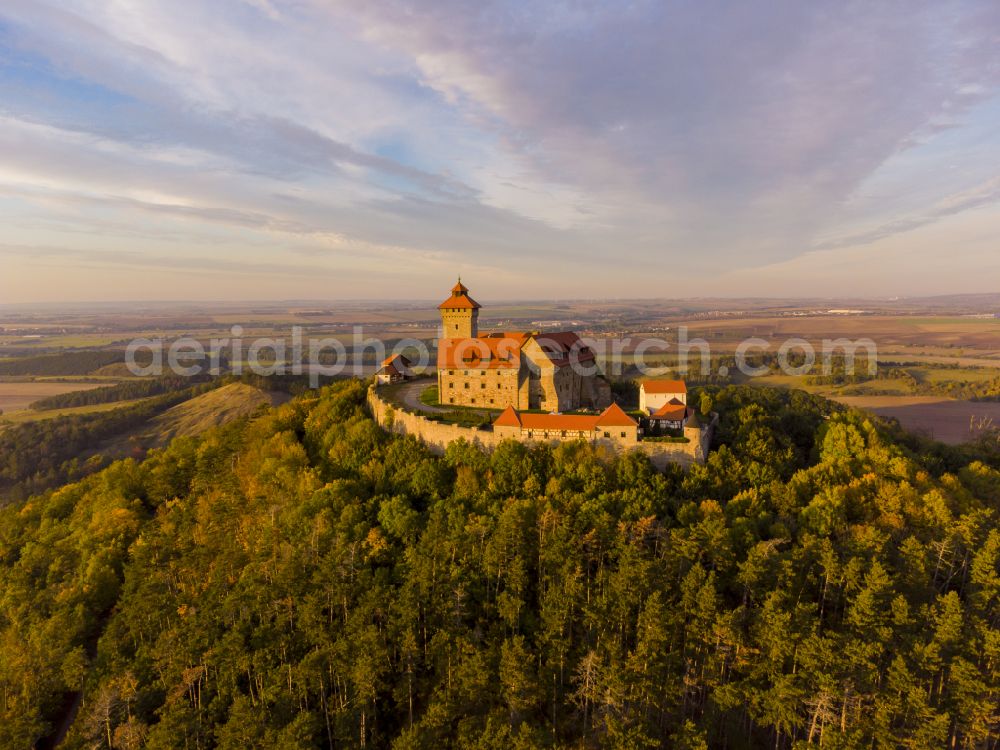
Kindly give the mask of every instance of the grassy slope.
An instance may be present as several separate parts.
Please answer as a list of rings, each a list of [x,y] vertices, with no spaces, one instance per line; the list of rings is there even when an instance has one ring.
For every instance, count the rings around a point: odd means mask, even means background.
[[[198,396],[175,406],[154,418],[137,430],[117,437],[102,446],[99,452],[106,455],[125,455],[130,453],[137,444],[146,449],[163,446],[175,437],[196,435],[210,428],[250,414],[262,406],[279,404],[289,398],[284,394],[270,394],[243,383],[233,383]]]

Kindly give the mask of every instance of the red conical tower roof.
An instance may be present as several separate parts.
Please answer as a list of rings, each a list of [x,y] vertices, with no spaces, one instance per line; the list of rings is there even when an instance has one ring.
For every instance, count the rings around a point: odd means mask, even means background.
[[[461,283],[460,276],[457,283],[451,290],[451,296],[439,305],[439,309],[478,309],[482,306],[468,295],[468,289]]]

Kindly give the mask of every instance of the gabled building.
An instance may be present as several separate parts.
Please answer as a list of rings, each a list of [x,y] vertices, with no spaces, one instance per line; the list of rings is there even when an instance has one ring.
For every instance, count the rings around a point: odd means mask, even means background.
[[[659,379],[644,381],[640,384],[639,399],[640,410],[651,414],[664,405],[673,401],[687,405],[687,387],[684,380],[673,380]]]
[[[687,407],[687,386],[683,380],[648,380],[641,383],[639,396],[640,410],[649,416],[649,427],[653,429],[680,429],[686,426],[693,410]]]
[[[494,434],[501,438],[512,438],[524,441],[558,441],[584,439],[591,442],[609,442],[619,446],[635,446],[638,442],[638,423],[616,404],[612,404],[599,415],[522,413],[509,406],[501,413],[493,423]]]
[[[534,332],[497,332],[480,335],[478,324],[480,305],[468,295],[469,290],[459,280],[446,300],[439,305],[443,336],[439,339],[437,363],[439,402],[444,405],[468,406],[488,408],[542,409],[555,412],[568,411],[584,408],[603,409],[611,403],[610,387],[599,371],[595,353],[573,332],[538,333]]]
[[[412,364],[405,356],[398,354],[387,357],[383,362],[376,374],[377,383],[384,384],[399,382],[412,378],[414,374],[411,368]]]
[[[693,410],[688,407],[675,398],[655,410],[649,417],[650,427],[662,429],[680,429],[686,426]]]

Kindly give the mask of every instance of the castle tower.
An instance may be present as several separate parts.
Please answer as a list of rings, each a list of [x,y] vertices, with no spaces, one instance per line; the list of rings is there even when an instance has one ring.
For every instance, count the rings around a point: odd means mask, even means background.
[[[442,338],[472,338],[478,336],[478,318],[480,305],[468,295],[468,289],[461,283],[460,276],[458,282],[452,289],[450,297],[438,306],[440,311],[442,322]]]

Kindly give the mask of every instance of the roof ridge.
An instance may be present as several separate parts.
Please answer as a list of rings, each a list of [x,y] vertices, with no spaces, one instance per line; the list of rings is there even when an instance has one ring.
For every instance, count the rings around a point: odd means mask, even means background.
[[[599,416],[597,422],[598,425],[620,426],[637,425],[637,422],[631,417],[616,403],[612,402]]]

